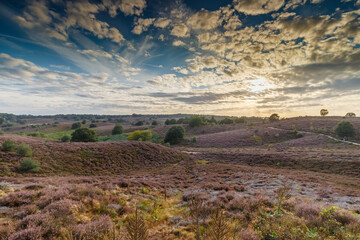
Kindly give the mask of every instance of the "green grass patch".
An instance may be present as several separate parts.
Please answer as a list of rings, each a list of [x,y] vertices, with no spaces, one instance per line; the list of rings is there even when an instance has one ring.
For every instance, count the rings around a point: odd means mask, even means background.
[[[62,131],[46,134],[45,133],[46,138],[54,139],[58,139],[59,141],[64,135],[68,135],[71,136],[71,134],[76,130],[64,130],[66,131]]]
[[[99,142],[114,141],[122,141],[127,140],[127,138],[130,133],[126,133],[122,134],[114,135],[103,136],[99,136]]]

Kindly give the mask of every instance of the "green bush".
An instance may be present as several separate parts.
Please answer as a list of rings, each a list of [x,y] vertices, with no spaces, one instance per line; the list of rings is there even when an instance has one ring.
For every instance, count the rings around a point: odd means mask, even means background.
[[[346,121],[343,121],[339,123],[334,129],[335,134],[340,137],[354,137],[356,136],[356,132],[354,127],[351,123]]]
[[[112,130],[112,135],[122,134],[123,133],[123,129],[122,125],[118,124],[116,124]]]
[[[92,123],[88,126],[91,128],[96,128],[98,125],[94,123]]]
[[[197,116],[192,116],[194,117],[191,117],[189,122],[189,126],[193,128],[194,127],[198,127],[204,125],[203,119],[201,117]]]
[[[79,122],[75,122],[74,124],[73,122],[71,129],[77,129],[81,128],[81,123]]]
[[[167,132],[164,141],[166,143],[170,143],[171,145],[180,143],[184,140],[185,134],[185,130],[183,127],[179,126],[172,126]]]
[[[33,158],[25,158],[21,163],[20,161],[19,170],[22,172],[34,172],[39,170],[39,168],[40,164],[32,159]]]
[[[139,130],[135,130],[137,131],[132,132],[128,137],[127,139],[131,141],[148,141],[152,139],[152,132],[148,130],[143,131]]]
[[[18,146],[17,151],[17,155],[24,157],[31,157],[33,153],[32,149],[31,148],[31,147],[24,143],[22,143]]]
[[[69,135],[64,135],[61,139],[62,142],[70,142],[71,138]]]
[[[141,126],[144,125],[144,122],[142,121],[138,121],[133,125],[137,126]]]
[[[97,142],[98,140],[98,136],[95,131],[88,128],[80,128],[76,130],[72,133],[71,141],[74,142]]]
[[[9,139],[7,139],[7,141],[6,139],[2,145],[2,151],[6,152],[10,152],[15,151],[16,147],[16,146],[15,142]]]
[[[229,118],[225,118],[223,119],[218,123],[221,124],[233,124],[234,122],[234,120]]]
[[[152,121],[152,126],[154,126],[158,125],[158,122],[155,120]]]

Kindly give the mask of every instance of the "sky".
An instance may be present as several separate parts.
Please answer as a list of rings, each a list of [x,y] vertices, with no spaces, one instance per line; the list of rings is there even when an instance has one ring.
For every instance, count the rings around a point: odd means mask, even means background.
[[[164,114],[177,113],[243,116],[267,116],[275,112],[284,117],[318,115],[321,108],[329,109],[329,115],[344,115],[348,112],[360,113],[360,0],[172,0],[104,0],[100,1],[32,0],[1,0],[0,5],[0,112],[37,115],[81,113],[94,114]]]

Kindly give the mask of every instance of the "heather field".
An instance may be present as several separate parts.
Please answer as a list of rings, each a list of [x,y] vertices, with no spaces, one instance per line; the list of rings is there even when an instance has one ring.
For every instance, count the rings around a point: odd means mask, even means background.
[[[75,121],[60,119],[30,119],[24,126],[18,124],[5,128],[0,136],[0,143],[3,147],[0,152],[0,239],[24,240],[29,239],[173,239],[233,239],[244,240],[333,239],[356,240],[360,238],[360,146],[353,144],[358,142],[360,122],[358,118],[346,118],[354,125],[357,135],[346,142],[335,134],[333,129],[344,118],[326,117],[308,117],[284,119],[271,123],[265,119],[229,124],[209,124],[193,127],[189,123],[163,124],[166,119],[158,117],[156,126],[151,124],[154,118],[128,116],[122,124],[122,134],[111,135],[117,121],[99,120],[93,128],[99,136],[99,142],[61,142],[63,135],[70,135],[77,130],[71,128]],[[163,143],[167,133],[174,126],[185,128],[184,140],[176,144]],[[37,165],[34,171],[22,170],[24,158],[31,158]],[[134,132],[146,132],[155,137],[133,140],[129,138]],[[14,143],[14,149],[5,152],[4,143],[10,140]],[[31,153],[18,151],[20,148],[31,149]],[[135,126],[138,121],[144,121],[143,125]],[[83,126],[87,127],[92,123],[88,120]]]

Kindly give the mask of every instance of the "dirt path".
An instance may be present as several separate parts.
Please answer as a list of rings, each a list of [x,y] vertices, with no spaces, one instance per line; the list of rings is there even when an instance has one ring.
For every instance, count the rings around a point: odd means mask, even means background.
[[[324,136],[328,138],[336,141],[350,144],[358,146],[360,146],[360,144],[358,143],[353,142],[344,140],[341,140],[331,136],[320,133],[316,133],[305,131],[298,131],[298,132],[306,134],[312,134],[317,135]],[[289,131],[294,131],[292,130],[284,129],[272,127],[267,127],[270,129],[278,130]]]

